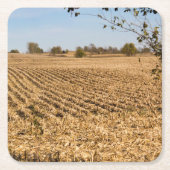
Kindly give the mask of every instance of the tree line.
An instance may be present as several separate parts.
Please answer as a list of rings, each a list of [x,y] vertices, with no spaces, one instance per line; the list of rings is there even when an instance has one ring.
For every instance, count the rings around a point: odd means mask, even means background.
[[[86,55],[87,54],[118,54],[122,53],[128,56],[133,56],[137,53],[150,53],[151,51],[150,49],[145,47],[140,49],[138,49],[136,48],[134,43],[125,43],[125,44],[122,48],[118,49],[119,48],[110,46],[108,47],[97,47],[93,44],[87,45],[89,46],[80,47],[80,46],[76,48],[75,57],[82,57]],[[33,54],[39,54],[44,53],[44,51],[43,49],[39,47],[38,43],[30,42],[28,44],[28,53]],[[55,46],[51,48],[49,54],[50,52],[50,55],[62,54],[66,54],[70,51],[68,49],[64,50],[63,50],[61,46]],[[15,49],[13,49],[9,52],[12,53],[19,53],[19,50]]]

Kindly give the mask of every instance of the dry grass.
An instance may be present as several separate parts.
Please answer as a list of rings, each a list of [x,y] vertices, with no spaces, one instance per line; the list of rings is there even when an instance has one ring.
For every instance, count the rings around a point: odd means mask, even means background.
[[[80,59],[72,58],[59,58],[42,55],[16,54],[9,54],[8,81],[8,145],[10,153],[15,159],[23,161],[126,161],[150,161],[156,159],[161,151],[162,143],[162,136],[161,132],[162,120],[161,81],[153,79],[151,75],[151,69],[155,67],[156,60],[152,57],[142,57],[140,64],[137,57],[91,58],[84,58]]]

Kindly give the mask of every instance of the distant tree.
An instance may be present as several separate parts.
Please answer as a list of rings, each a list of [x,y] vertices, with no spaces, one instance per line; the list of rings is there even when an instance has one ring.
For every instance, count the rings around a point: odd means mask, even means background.
[[[35,53],[39,53],[40,49],[38,43],[30,42],[28,44],[28,52],[32,54]]]
[[[51,49],[51,54],[55,55],[56,54],[61,54],[62,52],[62,48],[60,46],[56,46]]]
[[[116,47],[112,47],[110,46],[107,48],[101,47],[97,47],[93,44],[88,45],[90,46],[84,46],[84,48],[83,48],[85,52],[89,52],[93,54],[94,53],[101,54],[105,54],[103,53],[107,54],[110,53],[110,54],[114,53],[115,54],[119,53],[119,51]]]
[[[83,48],[79,46],[75,49],[77,50],[79,49],[83,50]]]
[[[113,49],[110,45],[107,50],[107,52],[111,54],[113,51]]]
[[[126,43],[121,50],[121,52],[127,55],[127,56],[131,56],[136,54],[137,50],[134,44],[132,43]]]
[[[89,47],[88,46],[84,46],[84,50],[85,52],[89,52]]]
[[[36,50],[36,53],[43,53],[44,52],[43,49],[42,49],[38,47]]]
[[[76,49],[75,57],[77,58],[81,58],[86,55],[83,49],[79,47]]]
[[[44,50],[42,49],[40,49],[40,53],[44,53]]]
[[[104,51],[103,47],[98,47],[97,51],[98,49],[98,54],[102,54]]]
[[[120,52],[115,46],[112,50],[113,55],[114,54],[118,54]]]
[[[151,52],[150,48],[146,48],[146,47],[142,49],[141,52],[144,53],[150,53]]]
[[[18,53],[20,52],[16,49],[13,49],[9,52],[12,53]]]
[[[103,48],[103,53],[106,53],[104,54],[108,53],[108,49],[107,48]]]
[[[102,20],[103,20],[103,28],[107,28],[108,27],[112,29],[114,31],[120,31],[131,32],[135,34],[136,34],[137,41],[140,43],[144,43],[147,47],[151,49],[151,50],[154,54],[156,56],[161,60],[162,60],[162,32],[161,34],[162,27],[158,20],[156,24],[156,25],[151,23],[148,16],[159,15],[157,11],[153,9],[149,8],[102,8],[103,11],[100,10],[100,12],[95,14],[85,14],[88,15],[95,16]],[[66,8],[68,13],[72,13],[70,14],[75,16],[76,17],[82,14],[81,13],[78,8]],[[126,18],[123,14],[125,14],[128,13],[133,17],[133,21],[129,16],[127,20]],[[116,14],[118,11],[122,13],[121,14],[120,16]]]
[[[98,52],[96,46],[95,45],[91,43],[89,46],[90,52],[93,53],[97,53]]]

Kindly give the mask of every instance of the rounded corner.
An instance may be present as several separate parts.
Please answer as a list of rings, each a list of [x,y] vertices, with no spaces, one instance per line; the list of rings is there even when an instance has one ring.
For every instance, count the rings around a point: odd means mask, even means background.
[[[162,155],[162,154],[163,149],[161,145],[161,149],[158,155],[157,154],[157,158],[156,156],[153,160],[148,161],[148,163],[154,163],[159,160]]]
[[[9,20],[12,15],[17,11],[21,9],[25,9],[21,7],[17,8],[16,8],[13,10],[12,11],[8,16],[8,22],[9,24]]]
[[[18,159],[17,158],[15,154],[12,154],[12,153],[9,148],[8,146],[8,153],[10,157],[14,160],[18,162],[23,162]]]
[[[152,13],[159,15],[161,22],[162,25],[162,19],[159,9],[150,8],[149,6],[150,9],[154,12]]]

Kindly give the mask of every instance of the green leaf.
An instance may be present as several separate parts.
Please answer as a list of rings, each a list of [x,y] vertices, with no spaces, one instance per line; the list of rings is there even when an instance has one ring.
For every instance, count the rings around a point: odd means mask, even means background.
[[[134,8],[134,16],[138,16],[139,12],[139,11],[136,10],[136,8]]]
[[[98,17],[101,18],[102,18],[102,16],[98,14]]]
[[[109,8],[102,8],[102,10],[109,11]]]
[[[78,12],[76,12],[75,14],[75,18],[76,17],[81,14]]]
[[[111,29],[114,30],[116,28],[113,26],[111,26]]]
[[[145,10],[143,13],[143,16],[147,15],[147,12]]]
[[[157,14],[157,11],[155,10],[152,11],[154,12],[152,13]]]
[[[154,27],[154,31],[157,32],[159,31],[157,29],[160,27]]]
[[[126,12],[130,12],[132,10],[129,8],[127,8],[123,11]]]
[[[147,28],[148,26],[144,21],[143,26],[143,28]]]
[[[148,34],[146,30],[144,30],[144,35],[147,36]]]
[[[106,28],[107,26],[108,25],[104,25],[103,28]]]
[[[141,41],[143,40],[139,37],[137,38],[139,43],[143,42]]]
[[[126,20],[122,20],[122,23],[125,23]]]
[[[117,23],[117,26],[122,27],[122,24],[121,23]]]

